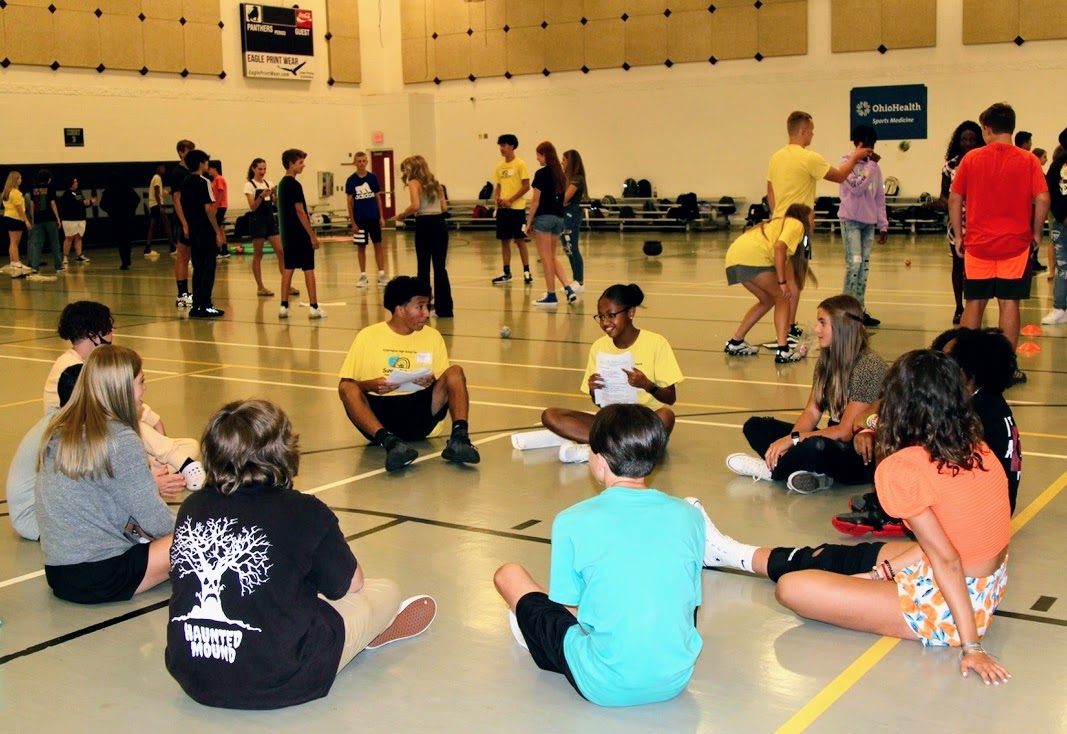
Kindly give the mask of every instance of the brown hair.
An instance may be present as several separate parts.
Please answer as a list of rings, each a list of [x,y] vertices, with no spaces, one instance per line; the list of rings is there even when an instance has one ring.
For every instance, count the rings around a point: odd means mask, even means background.
[[[812,391],[816,406],[822,411],[828,411],[840,421],[848,401],[848,387],[852,372],[862,355],[868,348],[868,336],[863,323],[863,307],[855,297],[847,294],[841,294],[826,299],[819,304],[818,308],[826,312],[831,321],[832,337],[829,347],[821,351],[815,368]]]
[[[299,466],[298,435],[294,433],[288,416],[276,405],[266,400],[251,399],[228,403],[209,420],[201,441],[206,482],[223,494],[231,494],[242,486],[253,484],[268,484],[278,487],[291,488]]]
[[[565,175],[556,150],[553,144],[548,141],[544,141],[537,146],[536,151],[544,157],[546,166],[551,173],[556,189],[556,193],[562,196],[565,191],[567,184],[567,179]]]
[[[281,158],[283,168],[287,170],[294,163],[307,157],[307,153],[299,149],[294,148],[283,151]]]
[[[787,129],[788,135],[793,136],[799,133],[803,126],[812,122],[812,118],[811,114],[801,111],[794,111],[787,117]]]

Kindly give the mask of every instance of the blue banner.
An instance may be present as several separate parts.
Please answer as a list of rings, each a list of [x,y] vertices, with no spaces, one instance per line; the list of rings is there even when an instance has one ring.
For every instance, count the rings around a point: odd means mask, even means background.
[[[914,140],[927,138],[927,87],[923,85],[896,85],[888,86],[852,88],[851,93],[851,129],[863,123],[877,130],[879,140]]]

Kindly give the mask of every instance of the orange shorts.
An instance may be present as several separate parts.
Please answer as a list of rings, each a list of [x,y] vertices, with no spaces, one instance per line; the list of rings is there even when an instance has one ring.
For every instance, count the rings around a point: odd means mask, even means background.
[[[1022,278],[1030,258],[1030,250],[1028,249],[1017,255],[997,260],[980,258],[965,250],[964,256],[965,262],[965,275],[968,280],[988,280],[992,279],[1015,280]]]

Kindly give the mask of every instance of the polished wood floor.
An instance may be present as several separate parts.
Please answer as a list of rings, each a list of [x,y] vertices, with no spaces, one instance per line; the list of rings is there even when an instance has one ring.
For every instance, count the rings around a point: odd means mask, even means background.
[[[75,266],[53,283],[0,278],[0,466],[5,469],[21,436],[41,416],[40,391],[50,364],[65,347],[54,331],[59,312],[69,300],[95,299],[111,306],[118,325],[116,340],[144,356],[151,402],[173,435],[198,435],[211,412],[224,401],[255,395],[277,400],[294,419],[304,449],[299,485],[333,507],[367,574],[394,577],[406,593],[432,593],[441,605],[438,620],[423,637],[357,656],[323,700],[285,711],[248,713],[208,709],[188,700],[162,667],[168,585],[125,603],[85,609],[53,599],[41,574],[41,550],[5,526],[0,532],[0,700],[5,731],[111,731],[122,726],[171,731],[614,732],[837,732],[908,729],[952,732],[1067,731],[1067,708],[1061,666],[1067,655],[1067,574],[1063,572],[1062,530],[1067,522],[1067,425],[1064,420],[1067,343],[1064,327],[1045,327],[1043,335],[1026,339],[1041,349],[1020,359],[1030,381],[1008,393],[1023,437],[1025,460],[1007,595],[986,642],[1015,675],[1009,684],[994,689],[959,677],[952,651],[933,650],[803,621],[775,603],[771,582],[737,574],[706,571],[699,626],[706,644],[688,691],[669,703],[621,710],[601,709],[578,698],[561,677],[539,672],[511,637],[505,608],[492,589],[491,573],[503,560],[521,561],[547,581],[549,524],[557,512],[597,491],[584,465],[560,465],[553,450],[514,452],[508,436],[536,423],[545,406],[587,407],[577,388],[590,343],[601,333],[592,319],[597,294],[614,282],[637,282],[648,296],[636,323],[668,336],[687,378],[679,389],[679,425],[653,483],[671,494],[700,496],[721,528],[743,541],[770,545],[845,541],[828,523],[856,488],[836,488],[816,496],[789,495],[782,486],[734,476],[722,464],[726,454],[746,448],[739,427],[749,414],[795,414],[808,396],[813,360],[777,367],[769,355],[728,359],[721,348],[750,302],[748,293],[725,285],[722,260],[731,235],[724,232],[659,235],[665,253],[656,259],[641,255],[642,234],[595,234],[586,238],[587,294],[578,304],[545,314],[529,305],[541,286],[490,286],[501,259],[492,234],[460,232],[452,236],[449,259],[456,304],[455,318],[436,322],[471,385],[473,428],[483,463],[463,469],[440,461],[441,439],[417,445],[423,456],[412,468],[385,476],[380,449],[368,448],[346,419],[336,394],[337,371],[356,330],[383,318],[380,288],[356,289],[356,253],[347,242],[326,242],[319,256],[320,297],[329,318],[310,322],[299,306],[287,322],[277,319],[277,299],[257,298],[247,255],[219,264],[215,295],[226,316],[217,322],[190,321],[174,308],[172,261],[140,261],[121,273],[115,253],[93,250],[88,266]],[[950,323],[952,308],[946,247],[942,236],[896,236],[873,257],[867,307],[884,322],[872,335],[874,347],[887,359],[926,344]],[[840,239],[821,233],[814,244],[820,287],[805,292],[800,320],[811,323],[818,300],[837,293],[843,273]],[[386,233],[390,273],[414,271],[411,236]],[[1049,308],[1050,284],[1040,275],[1022,321],[1035,325]],[[771,338],[770,320],[754,329],[752,341]],[[275,291],[274,260],[265,262]]]

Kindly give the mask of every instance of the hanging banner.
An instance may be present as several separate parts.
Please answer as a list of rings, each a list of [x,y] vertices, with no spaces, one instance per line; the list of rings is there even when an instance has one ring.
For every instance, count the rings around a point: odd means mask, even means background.
[[[879,140],[914,140],[927,138],[927,87],[923,85],[895,85],[888,86],[852,88],[851,93],[851,129],[863,123],[877,130]]]
[[[313,15],[311,10],[241,3],[240,7],[245,77],[306,81],[314,78],[314,66]]]

